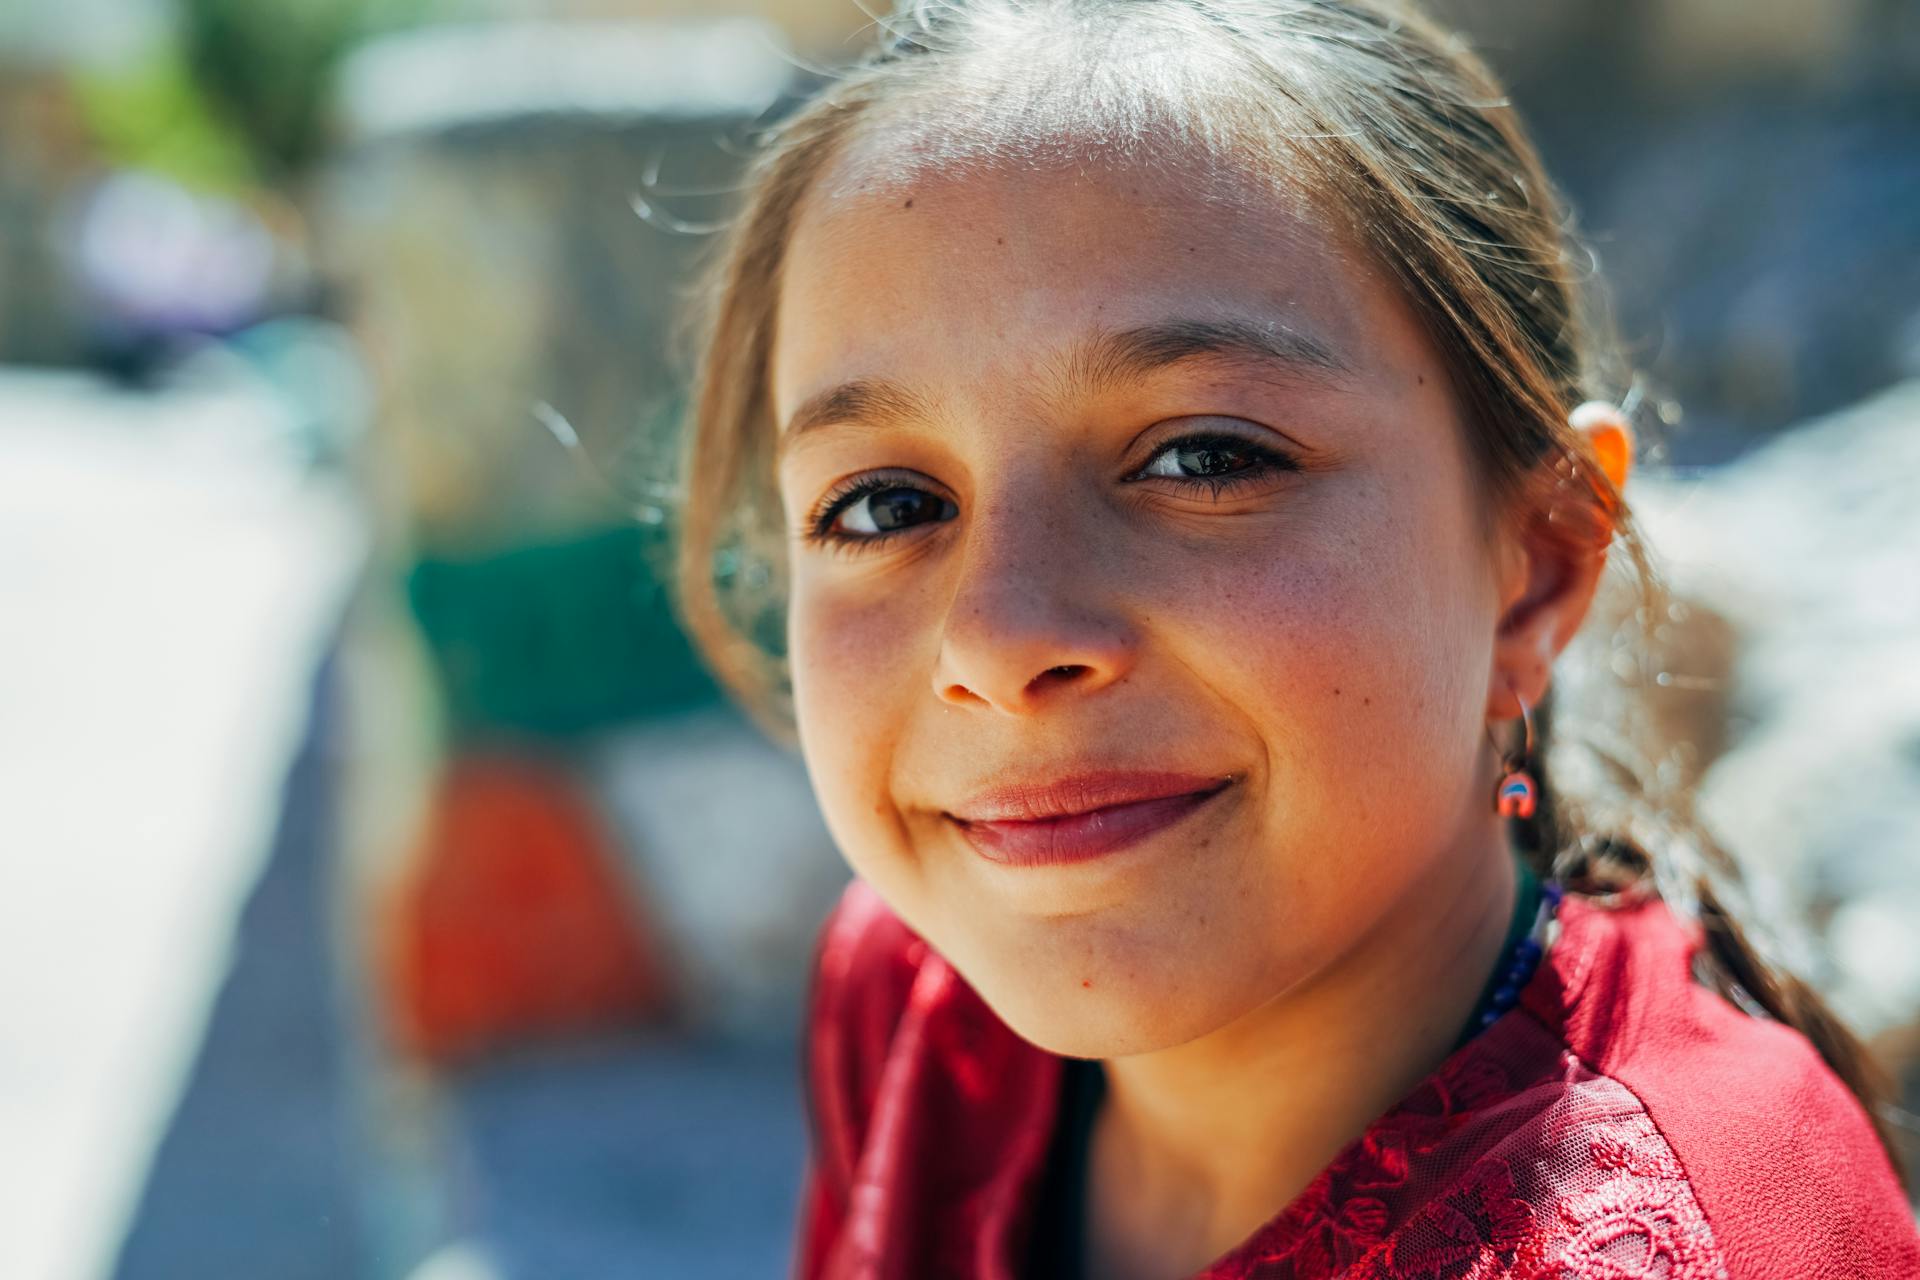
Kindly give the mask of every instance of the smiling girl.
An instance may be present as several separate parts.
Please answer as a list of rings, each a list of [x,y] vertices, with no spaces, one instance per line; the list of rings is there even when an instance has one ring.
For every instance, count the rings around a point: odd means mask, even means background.
[[[1914,1226],[1872,1116],[1872,1074],[1859,1048],[1801,985],[1764,967],[1708,889],[1695,916],[1661,901],[1650,869],[1675,854],[1587,824],[1541,769],[1552,665],[1584,620],[1610,549],[1643,566],[1621,492],[1632,450],[1624,415],[1598,398],[1609,357],[1581,318],[1576,258],[1539,162],[1485,68],[1421,17],[1385,0],[944,0],[904,11],[870,59],[778,130],[719,264],[691,444],[683,563],[686,612],[716,668],[748,702],[793,724],[828,824],[857,877],[825,928],[810,1008],[808,1079],[815,1134],[797,1253],[801,1277],[996,1277],[1912,1277],[1920,1274]]]

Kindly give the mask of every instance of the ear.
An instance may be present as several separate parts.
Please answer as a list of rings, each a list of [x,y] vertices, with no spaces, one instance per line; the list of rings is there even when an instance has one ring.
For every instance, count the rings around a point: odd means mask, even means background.
[[[1495,638],[1487,707],[1489,718],[1508,719],[1520,716],[1516,696],[1530,707],[1538,706],[1547,692],[1553,662],[1569,642],[1588,614],[1606,562],[1606,536],[1590,541],[1570,536],[1539,511],[1517,516],[1503,536],[1499,584],[1501,611]],[[1633,441],[1630,426],[1616,406],[1590,401],[1574,411],[1568,421],[1581,434],[1593,460],[1617,492],[1624,485],[1631,468]],[[1532,491],[1551,495],[1562,488],[1550,477]],[[1604,521],[1607,504],[1601,503],[1596,512]]]

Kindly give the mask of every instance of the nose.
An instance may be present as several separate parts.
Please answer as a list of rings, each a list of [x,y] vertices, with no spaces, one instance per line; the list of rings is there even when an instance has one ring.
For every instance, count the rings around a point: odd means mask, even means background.
[[[977,519],[962,557],[933,675],[934,693],[946,704],[1024,716],[1035,714],[1065,698],[1093,693],[1126,677],[1136,661],[1138,642],[1121,594],[1110,588],[1097,568],[1097,556],[1086,554],[1086,532],[1063,528],[1058,520],[1024,521]]]

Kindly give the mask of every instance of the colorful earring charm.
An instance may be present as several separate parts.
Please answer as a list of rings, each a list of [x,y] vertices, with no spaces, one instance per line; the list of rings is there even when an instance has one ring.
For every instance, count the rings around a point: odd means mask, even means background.
[[[1507,755],[1503,760],[1503,774],[1496,788],[1495,809],[1501,817],[1528,819],[1534,816],[1537,803],[1537,784],[1525,767],[1534,748],[1534,731],[1530,711],[1525,702],[1515,694],[1521,708],[1525,737],[1524,745],[1520,753]]]

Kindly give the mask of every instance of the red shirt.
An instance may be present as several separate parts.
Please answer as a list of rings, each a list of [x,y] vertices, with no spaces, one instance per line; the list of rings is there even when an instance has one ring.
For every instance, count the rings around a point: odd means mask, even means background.
[[[1690,976],[1699,937],[1657,900],[1611,910],[1571,896],[1560,908],[1562,932],[1514,1010],[1464,1046],[1340,1154],[1289,1206],[1200,1274],[1206,1280],[1494,1280],[1918,1280],[1920,1234],[1863,1109],[1796,1031],[1740,1012]],[[856,879],[823,927],[810,1006],[806,1067],[814,1136],[801,1213],[795,1273],[799,1280],[1022,1280],[1038,1189],[1058,1112],[1062,1060],[1012,1033],[948,964]]]

